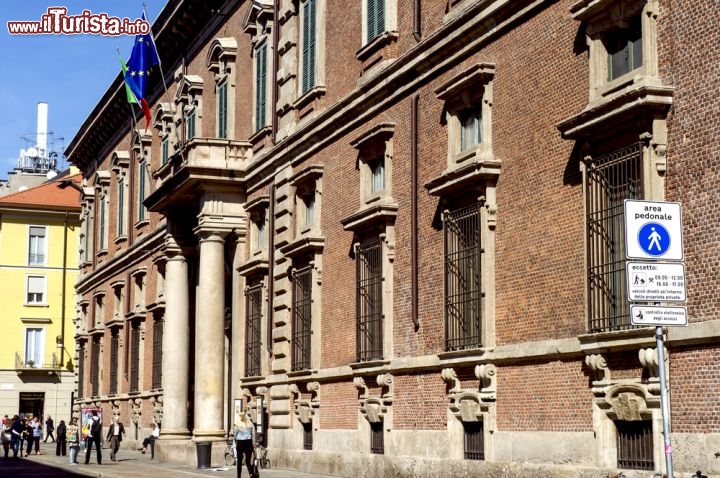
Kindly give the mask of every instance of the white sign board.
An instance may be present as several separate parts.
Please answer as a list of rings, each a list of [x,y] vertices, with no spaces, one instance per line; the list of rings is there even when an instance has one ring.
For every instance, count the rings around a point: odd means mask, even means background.
[[[628,297],[630,301],[653,302],[682,302],[686,301],[685,272],[684,263],[671,263],[657,262],[653,263],[643,262],[627,262]]]
[[[626,255],[627,259],[683,260],[683,247],[681,209],[680,203],[628,200],[624,201]]]
[[[666,307],[658,306],[645,306],[631,305],[631,325],[671,326],[687,326],[688,322],[687,311],[686,307],[670,306]]]

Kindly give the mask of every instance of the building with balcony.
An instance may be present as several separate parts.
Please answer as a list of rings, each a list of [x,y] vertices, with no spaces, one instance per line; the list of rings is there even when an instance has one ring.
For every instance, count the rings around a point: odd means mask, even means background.
[[[195,462],[195,442],[213,441],[213,461],[219,459],[237,407],[250,410],[275,467],[346,476],[596,476],[600,474],[661,472],[666,468],[655,327],[633,326],[628,310],[623,200],[680,201],[683,211],[689,325],[666,330],[667,368],[671,392],[672,445],[676,471],[720,473],[720,432],[714,412],[718,399],[720,244],[716,239],[719,160],[716,153],[718,26],[699,0],[676,3],[653,0],[370,0],[354,3],[319,0],[170,0],[152,27],[163,70],[150,70],[151,127],[145,129],[139,109],[131,122],[122,77],[116,77],[65,152],[83,174],[80,278],[77,284],[78,406],[96,406],[128,423],[129,447],[149,433],[151,421],[161,422],[158,456]]]
[[[74,320],[76,303],[74,286],[78,276],[77,252],[80,220],[80,174],[57,176],[35,187],[0,197],[0,274],[2,313],[0,317],[0,328],[3,346],[0,351],[0,414],[47,415],[66,420],[70,417],[75,386]]]

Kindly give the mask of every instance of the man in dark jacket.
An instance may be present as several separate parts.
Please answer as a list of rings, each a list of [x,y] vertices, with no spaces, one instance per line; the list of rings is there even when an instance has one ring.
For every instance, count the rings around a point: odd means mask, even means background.
[[[102,442],[102,424],[100,421],[96,411],[92,411],[91,423],[87,440],[87,448],[85,460],[85,464],[89,464],[90,457],[93,443],[95,444],[97,452],[97,463],[102,465],[102,454],[101,450]]]
[[[46,425],[46,436],[44,442],[47,443],[48,438],[52,438],[53,442],[55,442],[55,438],[53,434],[55,430],[54,423],[53,419],[49,416],[48,417],[45,423]]]
[[[122,441],[122,437],[125,433],[124,427],[122,423],[120,422],[119,417],[113,417],[113,423],[110,425],[106,439],[110,444],[110,457],[112,461],[116,461],[116,456],[120,446],[120,442]]]

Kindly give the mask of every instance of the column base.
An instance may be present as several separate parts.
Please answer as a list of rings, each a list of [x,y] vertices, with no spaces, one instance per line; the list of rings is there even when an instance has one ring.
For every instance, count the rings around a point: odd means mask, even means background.
[[[191,438],[191,434],[189,429],[161,429],[159,440],[180,440],[184,439],[186,440]]]
[[[225,430],[219,429],[221,430],[194,430],[192,440],[195,441],[207,441],[224,440],[227,434]]]

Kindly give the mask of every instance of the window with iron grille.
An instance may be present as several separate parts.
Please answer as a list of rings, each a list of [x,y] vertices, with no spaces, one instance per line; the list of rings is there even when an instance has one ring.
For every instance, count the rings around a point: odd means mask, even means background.
[[[371,441],[371,454],[384,454],[384,423],[382,420],[379,422],[370,422]]]
[[[312,422],[308,423],[303,423],[303,450],[313,450],[313,443]]]
[[[445,259],[445,285],[446,351],[475,348],[482,346],[482,327],[484,294],[481,289],[481,265],[484,252],[481,242],[481,202],[453,211],[444,211],[443,216]]]
[[[357,331],[357,362],[377,359],[381,359],[383,355],[383,322],[382,291],[383,287],[382,264],[382,241],[379,237],[361,242],[356,252],[356,309]]]
[[[464,434],[464,458],[470,460],[485,460],[484,445],[484,425],[482,421],[476,422],[463,422]]]
[[[77,387],[78,393],[78,398],[84,398],[84,388],[85,366],[85,342],[80,342],[78,345],[78,383]]]
[[[262,284],[258,283],[247,288],[245,292],[246,306],[246,327],[245,334],[246,338],[245,357],[245,376],[250,377],[261,375],[261,333],[262,311]]]
[[[646,470],[654,470],[655,466],[653,456],[653,441],[652,422],[648,420],[630,421],[616,420],[615,423],[617,430],[617,445],[618,467],[623,469]]]
[[[140,337],[140,327],[138,323],[133,323],[131,330],[131,347],[130,352],[131,356],[130,375],[130,392],[137,392],[139,389],[139,367]]]
[[[118,387],[118,367],[119,361],[118,357],[119,353],[119,328],[113,328],[111,332],[110,363],[109,394],[116,394]]]
[[[588,165],[586,175],[588,267],[589,324],[588,328],[591,333],[626,329],[631,328],[627,296],[625,258],[624,199],[642,199],[642,143],[638,143],[592,160]]]
[[[152,375],[152,388],[157,389],[162,387],[162,351],[163,331],[164,323],[161,314],[155,317],[153,324],[153,352]]]
[[[304,370],[311,368],[311,352],[312,316],[311,312],[312,296],[312,266],[307,266],[294,272],[292,277],[293,283],[293,310],[292,355],[292,370]]]
[[[94,335],[92,341],[91,351],[92,367],[91,373],[92,391],[92,396],[99,396],[99,382],[100,360],[100,335]]]

